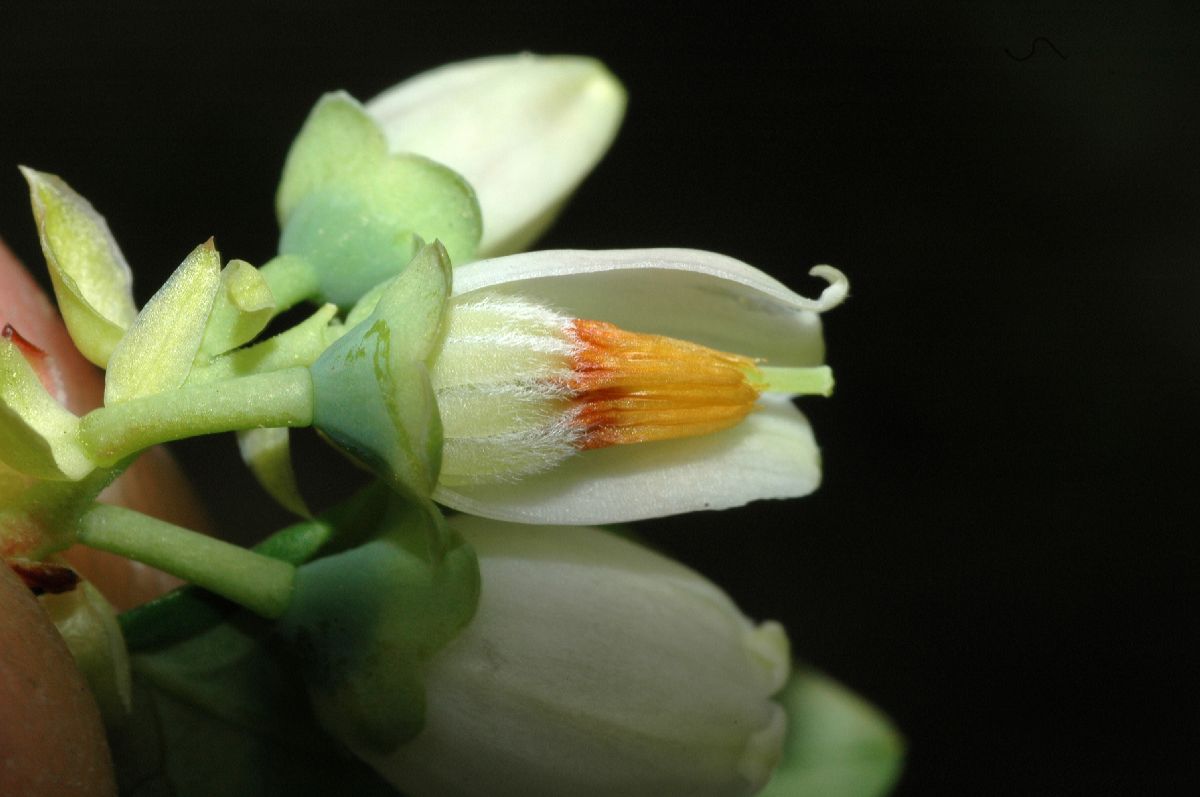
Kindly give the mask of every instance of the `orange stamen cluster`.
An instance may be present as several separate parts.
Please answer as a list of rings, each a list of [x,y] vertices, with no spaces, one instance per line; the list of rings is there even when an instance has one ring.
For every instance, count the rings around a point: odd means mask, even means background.
[[[571,330],[581,344],[572,356],[573,375],[568,386],[571,392],[574,415],[572,425],[581,433],[574,446],[586,450],[615,445],[702,435],[734,426],[752,410],[759,393],[747,377],[756,370],[753,359],[717,351],[700,345],[663,336],[633,333],[604,322],[574,319]]]

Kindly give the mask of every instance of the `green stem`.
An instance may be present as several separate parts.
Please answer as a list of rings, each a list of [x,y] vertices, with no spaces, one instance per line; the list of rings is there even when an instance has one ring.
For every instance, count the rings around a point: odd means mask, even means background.
[[[313,397],[312,381],[307,368],[299,367],[242,377],[212,384],[189,385],[170,391],[142,397],[92,411],[81,420],[80,439],[89,456],[100,465],[111,464],[130,454],[159,443],[202,435],[249,428],[306,426],[312,423]]]
[[[305,259],[296,255],[283,254],[277,256],[262,266],[259,270],[270,288],[275,302],[274,314],[279,314],[302,301],[312,297],[318,292],[319,285],[316,273],[311,264]]]
[[[158,520],[129,509],[96,503],[80,520],[78,541],[91,547],[115,553],[166,571],[237,603],[264,617],[276,618],[282,615],[290,602],[294,582],[295,566],[212,537]]]

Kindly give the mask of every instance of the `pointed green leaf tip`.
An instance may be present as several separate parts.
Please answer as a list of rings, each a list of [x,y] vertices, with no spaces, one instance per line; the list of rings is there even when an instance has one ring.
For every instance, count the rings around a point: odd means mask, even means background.
[[[132,295],[130,270],[103,217],[81,196],[57,176],[21,166],[21,171],[29,186],[33,214],[59,308],[72,339],[85,357],[98,366],[105,367],[111,353],[137,313]]]
[[[440,471],[442,440],[440,419],[426,364],[439,338],[444,310],[451,286],[451,265],[445,250],[438,242],[425,247],[383,293],[371,314],[339,339],[311,366],[314,394],[313,424],[345,451],[383,477],[394,489],[419,500],[428,500]]]
[[[885,716],[853,693],[823,674],[810,668],[799,668],[779,698],[789,717],[782,763],[759,797],[883,797],[899,777],[904,757],[904,741]]]
[[[474,256],[482,228],[479,206],[471,186],[453,170],[418,155],[389,155],[384,135],[356,100],[342,92],[324,96],[314,108],[288,155],[277,196],[277,214],[281,227],[280,254],[303,258],[314,271],[319,287],[317,298],[348,307],[373,286],[399,272],[420,246],[420,240],[441,240],[453,262],[465,262]]]

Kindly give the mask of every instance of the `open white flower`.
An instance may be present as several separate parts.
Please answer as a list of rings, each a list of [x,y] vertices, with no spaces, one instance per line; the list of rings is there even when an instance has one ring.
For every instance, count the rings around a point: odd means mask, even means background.
[[[461,515],[449,522],[475,547],[480,560],[481,596],[477,613],[465,630],[429,661],[426,673],[426,721],[422,732],[392,753],[358,752],[388,780],[411,795],[589,797],[593,795],[723,797],[753,794],[767,781],[780,758],[786,723],[783,709],[771,699],[784,685],[790,668],[789,644],[779,623],[751,623],[719,588],[690,569],[607,532],[592,528],[514,525]]]
[[[817,301],[804,298],[758,270],[727,256],[692,250],[656,249],[613,251],[543,251],[478,262],[456,268],[442,347],[430,371],[444,428],[443,466],[434,498],[451,507],[483,517],[534,523],[609,523],[740,505],[755,499],[797,497],[813,491],[820,481],[820,457],[807,422],[789,400],[794,394],[827,393],[832,383],[824,358],[819,313],[839,303],[847,293],[846,277],[828,265],[811,272],[831,282]]]
[[[393,152],[417,153],[446,165],[465,176],[477,193],[485,226],[478,253],[483,258],[522,250],[548,227],[572,192],[604,155],[616,134],[625,110],[625,92],[614,76],[596,59],[577,56],[542,56],[524,53],[452,63],[410,78],[368,102],[365,109],[377,120]]]

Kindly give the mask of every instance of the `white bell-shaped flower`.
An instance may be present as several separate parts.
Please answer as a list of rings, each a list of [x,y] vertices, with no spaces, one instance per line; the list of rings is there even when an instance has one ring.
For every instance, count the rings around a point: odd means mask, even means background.
[[[783,710],[771,698],[784,684],[791,667],[787,638],[778,623],[752,624],[719,588],[690,569],[610,533],[595,528],[514,525],[461,515],[450,520],[479,553],[482,597],[475,617],[463,632],[430,660],[426,675],[426,723],[422,732],[392,755],[363,757],[386,778],[412,797],[438,796],[603,797],[697,797],[752,794],[766,783],[779,759],[786,723]]]

